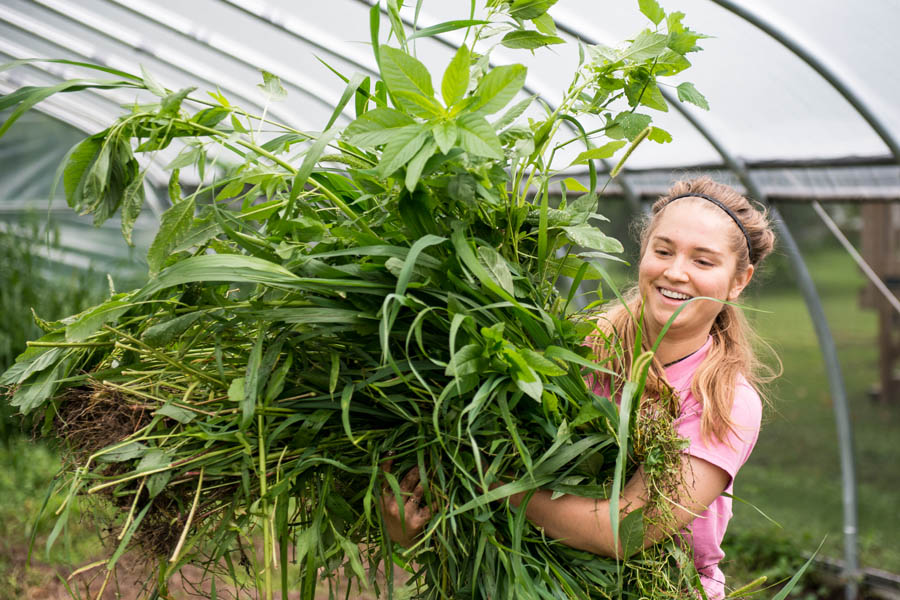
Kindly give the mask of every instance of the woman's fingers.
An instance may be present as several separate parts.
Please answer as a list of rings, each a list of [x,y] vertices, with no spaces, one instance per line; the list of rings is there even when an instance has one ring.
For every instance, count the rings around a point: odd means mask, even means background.
[[[406,474],[400,482],[400,486],[403,491],[412,492],[417,486],[421,487],[418,466],[413,466]]]

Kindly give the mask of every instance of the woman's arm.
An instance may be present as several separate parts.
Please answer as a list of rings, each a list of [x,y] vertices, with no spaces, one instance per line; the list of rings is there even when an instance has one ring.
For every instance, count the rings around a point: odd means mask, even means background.
[[[567,495],[551,500],[552,491],[539,490],[533,494],[526,507],[526,517],[536,525],[543,528],[547,535],[572,547],[611,557],[621,556],[622,547],[621,543],[616,547],[611,528],[608,501]],[[730,477],[724,470],[700,458],[684,455],[682,466],[682,482],[673,508],[674,522],[667,528],[651,522],[645,531],[644,546],[648,546],[676,532],[705,510],[727,487]],[[624,486],[620,502],[620,517],[624,518],[629,513],[645,506],[647,502],[647,490],[642,468]],[[510,496],[510,502],[517,507],[527,495],[522,493]]]

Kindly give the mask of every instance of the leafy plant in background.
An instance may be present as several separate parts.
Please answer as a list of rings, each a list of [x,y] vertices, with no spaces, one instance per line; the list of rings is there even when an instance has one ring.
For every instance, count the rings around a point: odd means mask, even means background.
[[[622,246],[599,230],[597,159],[618,158],[613,174],[642,140],[670,140],[640,109],[667,109],[656,79],[683,71],[701,35],[683,26],[681,13],[666,14],[653,0],[640,0],[640,8],[654,25],[618,47],[582,46],[574,77],[554,110],[534,98],[517,99],[527,76],[524,65],[489,66],[491,44],[534,50],[561,42],[548,11],[554,0],[488,1],[481,16],[408,31],[400,19],[401,2],[386,3],[393,46],[380,43],[380,6],[371,11],[372,42],[382,79],[353,75],[323,132],[312,135],[245,113],[221,95],[167,90],[152,78],[89,65],[119,79],[69,81],[47,88],[25,87],[0,99],[0,110],[15,106],[0,135],[26,110],[50,94],[90,88],[138,88],[156,96],[73,148],[61,178],[70,206],[102,222],[119,213],[126,240],[143,203],[143,170],[134,153],[155,153],[177,142],[184,147],[170,165],[170,206],[149,252],[150,283],[64,320],[40,323],[45,331],[1,378],[18,410],[43,416],[45,433],[67,440],[72,454],[54,489],[63,498],[49,547],[65,526],[72,497],[85,493],[106,497],[119,513],[110,559],[94,566],[106,587],[123,552],[137,544],[159,560],[153,586],[162,594],[169,578],[187,563],[203,564],[212,580],[247,581],[270,599],[277,585],[311,599],[321,577],[332,583],[345,574],[392,596],[395,585],[389,568],[383,586],[374,579],[380,564],[396,562],[410,572],[409,591],[415,597],[695,597],[696,576],[682,548],[669,541],[618,562],[548,541],[503,499],[538,488],[612,499],[611,517],[627,551],[634,553],[643,527],[640,512],[619,524],[616,502],[624,479],[649,455],[659,513],[675,476],[679,441],[661,425],[671,410],[643,420],[643,372],[610,373],[582,342],[594,325],[573,312],[575,294],[583,280],[597,280]],[[396,477],[378,468],[387,451],[396,451],[395,473],[417,464],[437,513],[417,546],[397,549],[382,533],[376,501],[384,489],[400,494]],[[415,39],[466,28],[466,41],[440,76],[440,84],[411,51]],[[590,184],[554,179],[562,168],[556,154],[573,142],[586,147],[572,162],[589,166]],[[622,392],[621,407],[588,391],[583,377],[599,371],[611,375]],[[180,171],[191,168],[206,182],[190,194],[182,191]],[[705,100],[690,84],[681,83],[678,97],[705,107]],[[334,124],[352,101],[357,117],[343,132]],[[225,153],[237,160],[227,171],[209,157]],[[562,276],[572,278],[571,292],[562,296],[555,285]],[[279,94],[278,80],[266,75],[263,88]],[[550,188],[558,184],[563,200],[551,207]],[[257,533],[262,538],[260,558],[253,549]]]

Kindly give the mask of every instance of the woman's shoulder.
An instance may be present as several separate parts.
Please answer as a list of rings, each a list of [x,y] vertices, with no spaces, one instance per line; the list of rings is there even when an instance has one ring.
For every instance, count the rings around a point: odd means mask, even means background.
[[[759,429],[762,415],[762,400],[760,394],[743,375],[738,375],[731,411],[731,420],[734,424],[754,429]]]

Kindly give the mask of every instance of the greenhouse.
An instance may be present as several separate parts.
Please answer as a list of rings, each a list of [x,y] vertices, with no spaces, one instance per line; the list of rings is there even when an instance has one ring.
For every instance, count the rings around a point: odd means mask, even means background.
[[[634,284],[642,253],[637,228],[678,181],[706,175],[769,209],[776,248],[737,302],[761,340],[761,360],[781,375],[766,385],[760,438],[727,497],[734,514],[721,545],[726,595],[755,598],[899,598],[900,590],[897,434],[900,418],[900,79],[889,74],[900,49],[900,9],[895,2],[700,0],[488,0],[481,2],[342,0],[312,4],[275,0],[4,0],[0,5],[0,300],[5,318],[0,333],[0,498],[0,598],[698,597],[706,574],[684,567],[684,547],[670,541],[633,548],[634,520],[615,518],[627,479],[657,454],[678,457],[677,443],[644,423],[642,392],[653,385],[653,350],[606,364],[587,351],[585,319]],[[528,522],[517,498],[530,502],[547,488],[555,498],[582,494],[608,502],[612,536],[635,556],[599,559],[550,539],[553,529]],[[406,551],[380,520],[386,497],[409,491],[403,473],[423,473],[430,523]],[[620,388],[586,386],[625,364]],[[722,208],[741,229],[753,264],[751,236],[730,209]],[[678,488],[663,473],[659,490]]]

